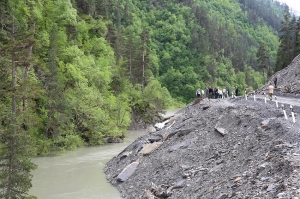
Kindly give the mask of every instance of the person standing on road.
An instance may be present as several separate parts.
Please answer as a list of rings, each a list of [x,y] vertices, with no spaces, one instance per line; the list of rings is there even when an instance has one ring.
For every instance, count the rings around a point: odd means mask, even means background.
[[[238,91],[238,86],[236,86],[235,89],[235,95],[238,96],[238,95],[239,89]]]
[[[230,94],[230,89],[231,88],[227,87],[227,97],[230,97],[231,92]]]
[[[213,89],[210,85],[209,90],[209,99],[212,99],[213,95]]]
[[[269,99],[272,100],[272,96],[274,91],[274,87],[271,82],[268,88]]]
[[[227,97],[226,92],[226,88],[223,88],[222,94],[223,92],[223,98]]]
[[[276,89],[277,87],[277,76],[275,76],[273,82],[274,80],[274,85]]]
[[[201,95],[201,91],[199,87],[196,92],[196,96],[199,98]]]

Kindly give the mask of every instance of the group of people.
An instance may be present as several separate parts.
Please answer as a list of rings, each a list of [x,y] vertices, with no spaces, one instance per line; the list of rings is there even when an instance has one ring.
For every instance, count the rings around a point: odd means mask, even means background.
[[[231,91],[229,87],[223,89],[208,87],[204,89],[197,88],[196,95],[198,98],[201,97],[211,99],[223,98],[227,98],[234,95],[237,96],[239,95],[239,90],[238,86],[235,86],[235,92],[233,93],[231,93]],[[273,80],[274,86],[273,85],[271,81],[267,89],[268,91],[269,99],[272,100],[273,93],[275,88],[277,88],[277,82],[278,80],[276,75]],[[245,92],[246,93],[248,94],[248,90],[246,87]]]
[[[208,87],[204,89],[202,89],[198,88],[196,92],[196,96],[199,98],[200,97],[211,99],[223,98],[227,98],[231,96],[232,95],[238,96],[239,94],[239,90],[238,86],[235,86],[235,93],[232,93],[229,87],[221,89],[218,88]]]
[[[239,96],[239,90],[238,86],[235,86],[235,92],[233,93],[231,93],[231,91],[229,87],[221,89],[218,88],[208,87],[204,89],[197,88],[196,95],[198,98],[201,97],[211,99],[223,98],[227,98],[234,95],[235,96]],[[273,87],[272,81],[269,85],[267,89],[268,91],[269,99],[272,100],[272,96],[275,88],[277,88],[277,82],[278,80],[276,75],[273,79],[274,85]],[[248,94],[248,88],[245,89],[245,94]]]

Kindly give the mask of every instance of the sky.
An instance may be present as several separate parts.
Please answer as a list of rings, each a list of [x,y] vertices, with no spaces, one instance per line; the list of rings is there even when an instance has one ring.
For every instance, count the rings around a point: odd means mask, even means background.
[[[283,3],[285,3],[290,7],[288,8],[293,8],[291,9],[297,11],[298,15],[300,15],[300,0],[276,0]]]

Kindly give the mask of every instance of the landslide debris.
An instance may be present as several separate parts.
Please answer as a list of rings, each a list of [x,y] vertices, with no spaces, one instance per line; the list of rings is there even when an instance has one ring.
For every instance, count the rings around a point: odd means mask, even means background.
[[[148,199],[171,198],[175,199],[184,198],[201,198],[206,199],[210,198],[219,199],[231,198],[235,199],[242,198],[291,198],[296,199],[300,197],[300,146],[299,107],[294,109],[296,113],[296,124],[291,121],[289,109],[287,110],[288,120],[285,119],[281,109],[277,109],[273,102],[265,103],[261,100],[247,99],[241,97],[234,99],[206,99],[194,104],[190,104],[175,114],[161,130],[141,136],[126,148],[118,155],[108,162],[104,170],[109,182],[118,188],[122,197],[130,199],[141,198]]]
[[[278,81],[277,82],[278,85],[274,92],[274,95],[280,96],[295,97],[300,97],[300,54],[294,58],[290,65],[283,69],[277,72],[269,78],[269,81],[263,86],[256,91],[256,93],[260,93],[261,94],[266,91],[270,83],[273,83],[274,78],[277,77]]]

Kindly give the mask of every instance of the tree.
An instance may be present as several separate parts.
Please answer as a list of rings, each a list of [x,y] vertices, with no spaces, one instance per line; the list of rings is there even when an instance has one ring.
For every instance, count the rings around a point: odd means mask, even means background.
[[[266,73],[268,77],[270,75],[269,58],[268,54],[267,49],[266,43],[262,42],[264,43],[261,43],[259,48],[257,52],[257,59],[259,67],[262,71],[263,72],[263,76],[265,76],[265,72]]]
[[[0,188],[0,197],[5,199],[18,198],[23,198],[27,196],[28,191],[31,186],[31,180],[32,176],[30,172],[36,167],[29,158],[33,155],[32,150],[32,145],[30,135],[28,131],[31,121],[24,119],[30,115],[26,106],[29,94],[25,91],[29,91],[30,81],[27,80],[31,62],[28,56],[32,52],[33,40],[28,38],[31,34],[28,28],[31,25],[29,21],[30,16],[34,18],[34,14],[27,11],[32,9],[33,4],[27,4],[21,1],[15,0],[4,3],[2,2],[0,11],[1,15],[1,34],[2,36],[0,42],[2,53],[1,60],[5,60],[2,67],[9,67],[6,65],[9,59],[11,63],[11,85],[2,84],[7,91],[5,99],[11,103],[11,109],[6,103],[2,106],[0,132]],[[29,85],[23,84],[28,81]],[[4,82],[8,81],[5,78]],[[8,100],[9,96],[12,99]]]
[[[286,67],[290,63],[292,55],[291,53],[292,49],[290,24],[291,17],[288,6],[286,6],[284,12],[284,20],[282,23],[282,28],[281,28],[279,37],[280,45],[277,52],[277,58],[275,66],[275,71],[278,71]]]

